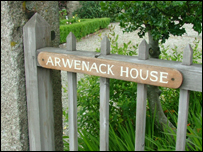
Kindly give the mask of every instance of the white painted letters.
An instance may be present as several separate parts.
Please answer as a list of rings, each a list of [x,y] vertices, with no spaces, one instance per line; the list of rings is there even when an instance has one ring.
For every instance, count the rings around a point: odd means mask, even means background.
[[[110,72],[113,76],[114,74],[111,69],[114,65],[113,65],[110,67],[109,63],[108,66],[108,74],[110,74]]]
[[[80,66],[81,61],[80,60],[74,60],[74,68],[78,70],[81,70],[81,68],[75,66],[79,65],[77,66]]]
[[[78,70],[90,72],[90,73],[95,71],[94,70],[98,73],[102,74],[114,75],[114,65],[112,64],[102,63],[98,64],[97,62],[86,61],[86,60],[61,58],[57,57],[53,57],[49,56],[46,62],[46,65],[51,64],[51,66],[59,67],[63,66],[62,67],[66,68],[68,64],[68,68]],[[131,79],[137,79],[147,81],[155,82],[159,83],[163,83],[167,84],[168,82],[168,77],[169,73],[165,72],[162,71],[162,72],[154,70],[150,70],[147,68],[142,68],[134,66],[131,66],[131,68],[127,66],[119,66],[115,65],[115,69],[117,68],[120,75],[117,76],[121,77],[125,77]],[[116,74],[115,77],[117,77]]]
[[[89,62],[87,62],[88,64],[85,63],[85,61],[82,61],[82,69],[84,72],[84,66],[88,72],[89,70]]]
[[[46,65],[48,65],[49,61],[52,65],[53,66],[54,66],[51,56],[50,55],[48,59]]]
[[[146,73],[146,77],[144,79],[142,76],[142,69],[140,69],[140,77],[142,80],[146,80],[148,77],[148,72],[150,71],[146,70],[147,72]]]
[[[126,73],[126,77],[128,77],[128,67],[126,67],[126,71],[123,71],[123,66],[121,66],[120,76],[123,76],[123,73]]]
[[[130,70],[130,76],[134,79],[136,79],[137,78],[139,73],[137,69],[133,68]],[[133,76],[132,74],[133,70],[136,71],[136,76]]]
[[[168,80],[167,82],[162,80],[164,79],[162,78],[167,78],[167,76],[163,76],[163,74],[169,75],[167,74],[169,73],[164,72],[160,72],[160,82],[163,83],[168,83]]]
[[[63,57],[62,60],[64,67],[66,67],[68,63],[69,68],[71,68],[73,63],[73,60],[71,60],[71,64],[68,58],[66,61],[66,64]]]
[[[96,73],[99,73],[97,67],[96,63],[94,62],[91,67],[90,70],[90,72],[93,68],[94,69],[98,72]]]
[[[151,70],[150,75],[151,76],[155,78],[155,80],[150,77],[150,79],[150,80],[154,82],[158,81],[158,77],[157,76],[155,76],[159,74],[158,73],[157,71],[152,71]],[[157,74],[155,75],[153,73]]]
[[[55,66],[57,66],[57,63],[61,68],[60,62],[60,58],[56,57],[55,58]]]
[[[101,69],[101,66],[105,66],[106,68],[106,64],[100,64],[99,69],[100,73],[105,74],[106,74],[106,70],[104,73]]]

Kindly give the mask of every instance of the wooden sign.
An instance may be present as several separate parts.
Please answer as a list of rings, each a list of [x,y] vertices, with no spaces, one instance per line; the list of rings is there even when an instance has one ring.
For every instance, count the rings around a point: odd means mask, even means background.
[[[103,59],[72,55],[55,53],[45,52],[40,52],[38,55],[38,61],[40,65],[41,66],[45,68],[60,70],[72,72],[81,73],[103,77],[110,78],[118,79],[140,83],[158,86],[173,88],[178,88],[181,86],[183,79],[182,75],[178,70],[170,68],[164,67],[155,66],[139,64],[112,60]]]

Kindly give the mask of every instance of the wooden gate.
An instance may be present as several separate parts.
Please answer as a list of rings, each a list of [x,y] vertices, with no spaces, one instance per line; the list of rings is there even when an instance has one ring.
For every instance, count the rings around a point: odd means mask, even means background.
[[[147,85],[153,85],[174,88],[180,88],[178,123],[176,143],[176,150],[185,150],[185,146],[187,125],[189,100],[189,90],[198,91],[202,92],[202,65],[192,64],[193,51],[189,44],[185,49],[183,55],[183,63],[156,59],[150,59],[148,53],[149,47],[146,41],[144,39],[139,46],[139,56],[127,56],[112,54],[110,54],[110,43],[107,37],[104,37],[101,43],[101,53],[98,53],[90,51],[84,51],[76,50],[76,39],[72,32],[67,37],[67,49],[63,49],[50,47],[51,35],[50,26],[37,12],[26,24],[23,29],[25,67],[26,81],[27,101],[30,150],[55,150],[54,145],[53,100],[52,85],[50,73],[50,69],[63,70],[68,71],[68,91],[69,113],[69,140],[70,150],[78,151],[77,124],[77,72],[93,75],[100,76],[100,151],[109,150],[109,79],[112,78],[137,82],[137,97],[135,150],[144,150],[145,136],[146,105],[147,91]]]

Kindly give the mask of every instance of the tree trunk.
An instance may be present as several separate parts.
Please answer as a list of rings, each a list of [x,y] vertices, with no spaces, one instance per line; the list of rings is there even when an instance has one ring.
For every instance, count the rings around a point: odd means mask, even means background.
[[[153,117],[155,113],[155,124],[157,127],[160,126],[162,131],[167,130],[168,133],[175,133],[177,132],[177,128],[171,123],[165,115],[163,111],[159,97],[161,93],[161,90],[156,86],[148,85],[147,88],[147,97],[149,102],[150,110]],[[158,41],[153,40],[153,38],[150,32],[151,31],[148,31],[149,43],[149,55],[153,58],[159,58],[160,53],[161,55],[160,49],[158,45]],[[188,145],[187,143],[186,146],[190,151],[191,149],[190,145],[191,146],[194,148],[196,146],[189,142],[188,141]],[[166,123],[172,130],[173,128],[173,132],[169,129],[165,128]],[[175,140],[173,137],[173,135],[171,135],[172,138],[175,142]],[[191,140],[192,139],[188,138],[189,141],[191,141]],[[201,113],[202,115],[202,110]]]
[[[148,85],[147,97],[149,102],[150,110],[152,114],[153,117],[155,113],[155,125],[157,126],[161,126],[161,130],[164,130],[164,125],[168,124],[169,127],[174,128],[175,128],[174,126],[168,119],[165,115],[163,111],[159,97],[159,96],[161,92],[157,86]],[[160,52],[161,54],[160,49],[158,45],[158,41],[153,40],[153,38],[149,30],[148,34],[149,38],[149,55],[153,58],[159,58]]]

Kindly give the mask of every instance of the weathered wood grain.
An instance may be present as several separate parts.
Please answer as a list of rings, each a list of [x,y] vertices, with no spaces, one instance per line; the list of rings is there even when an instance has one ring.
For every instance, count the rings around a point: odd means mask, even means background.
[[[176,147],[176,151],[184,151],[185,149],[186,140],[187,126],[188,115],[189,101],[189,90],[180,89],[179,105],[178,116],[178,125],[177,130]],[[183,65],[190,66],[192,63],[193,55],[193,51],[190,45],[188,44],[184,50],[183,55]]]
[[[154,66],[138,64],[134,63],[114,61],[115,60],[110,60],[94,58],[85,57],[69,55],[53,53],[45,52],[41,52],[38,56],[38,61],[41,66],[45,68],[55,69],[60,70],[83,73],[91,75],[101,76],[102,77],[119,79],[123,80],[136,82],[140,83],[166,87],[173,88],[179,88],[182,83],[182,74],[178,71],[174,69],[170,68]]]
[[[37,55],[36,50],[41,48],[50,46],[50,36],[51,38],[50,26],[40,15],[36,13],[26,24],[23,28],[24,53],[25,65],[26,89],[27,99],[28,119],[28,123],[30,151],[42,151],[55,150],[54,131],[53,103],[52,81],[50,75],[50,70],[39,67],[37,67]]]
[[[147,86],[146,84],[142,84],[138,83],[137,86],[137,98],[136,113],[136,117],[135,140],[135,151],[144,151],[145,141],[145,136],[146,112],[146,108],[147,90]],[[138,59],[143,60],[147,60],[149,57],[149,49],[148,45],[144,39],[139,46],[138,53]]]
[[[100,77],[100,151],[109,151],[109,99],[110,95],[109,82],[109,78]],[[106,36],[102,39],[101,46],[101,54],[106,55],[110,54],[110,43],[107,37]]]
[[[69,147],[70,151],[78,151],[78,140],[77,123],[77,73],[71,72],[67,72],[68,88],[68,102],[69,116],[68,114],[69,120]],[[72,34],[74,33],[70,32],[66,39],[67,46],[67,50],[72,51],[76,51],[76,37]]]
[[[164,67],[171,68],[175,69],[181,72],[183,76],[183,82],[181,86],[180,87],[181,89],[197,91],[202,92],[202,65],[200,64],[193,64],[190,66],[182,65],[182,63],[181,62],[173,61],[162,60],[158,59],[150,58],[147,60],[138,60],[138,56],[127,56],[114,54],[104,55],[101,54],[101,55],[96,58],[99,59],[104,59],[117,61],[121,62],[125,62],[132,63],[141,64],[145,66],[147,65],[152,66],[160,66],[164,68]],[[66,51],[65,49],[57,48],[46,47],[37,50],[38,54],[41,52],[49,52],[63,54],[80,56],[81,57],[89,57],[94,58],[97,53],[96,52],[86,51],[78,51],[80,50],[74,51]],[[40,66],[39,64],[38,62],[38,66]]]

